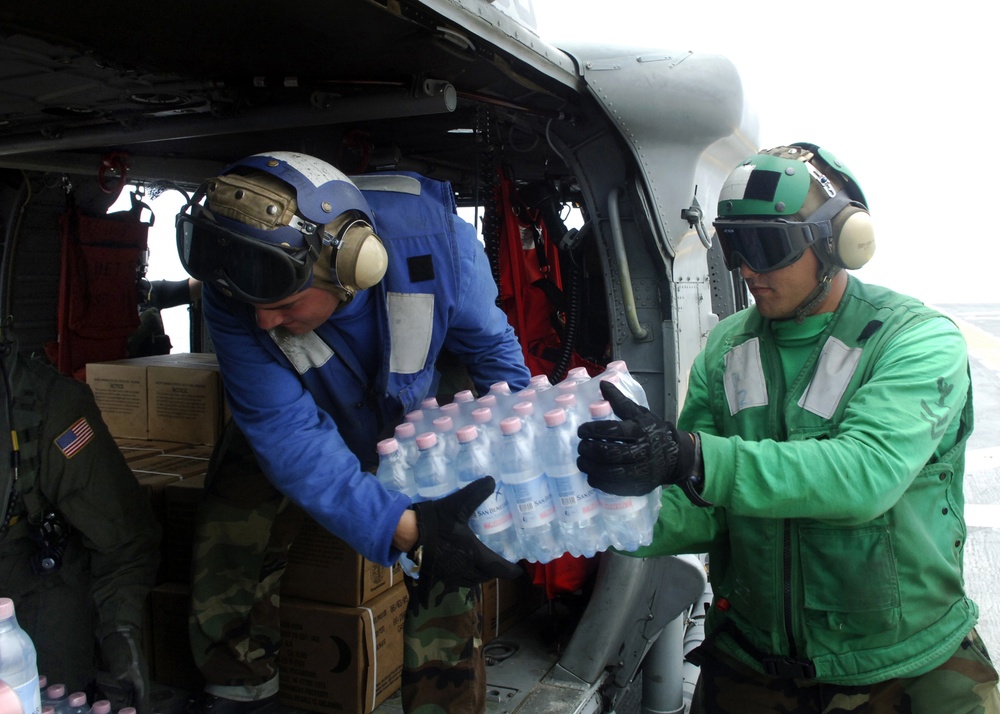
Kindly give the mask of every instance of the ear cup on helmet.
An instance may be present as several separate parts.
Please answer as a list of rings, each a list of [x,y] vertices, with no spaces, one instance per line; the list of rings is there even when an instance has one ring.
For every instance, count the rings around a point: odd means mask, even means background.
[[[345,230],[342,237],[343,243],[335,253],[336,272],[344,286],[354,290],[362,290],[372,287],[381,280],[387,269],[387,254],[381,241],[370,226],[365,221],[356,221]]]
[[[833,263],[845,269],[854,270],[861,268],[871,259],[875,251],[875,237],[872,219],[865,209],[855,205],[845,207],[832,221],[833,233],[829,256]]]

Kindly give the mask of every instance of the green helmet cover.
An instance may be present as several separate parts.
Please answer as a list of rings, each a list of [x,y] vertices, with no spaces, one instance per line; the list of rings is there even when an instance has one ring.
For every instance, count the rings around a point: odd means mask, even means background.
[[[854,175],[832,153],[810,144],[799,143],[764,151],[747,159],[728,176],[720,192],[718,207],[718,218],[783,218],[793,220],[805,220],[807,216],[796,215],[803,209],[810,191],[825,193],[831,198],[839,190],[846,190],[851,198],[868,206]]]

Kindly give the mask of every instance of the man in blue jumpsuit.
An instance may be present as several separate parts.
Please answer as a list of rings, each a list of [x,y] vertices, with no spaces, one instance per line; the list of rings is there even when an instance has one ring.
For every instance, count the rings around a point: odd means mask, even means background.
[[[621,420],[581,425],[580,464],[593,486],[625,496],[668,484],[652,543],[635,556],[708,551],[714,600],[706,621],[707,639],[699,649],[701,672],[691,711],[730,714],[765,712],[889,714],[998,713],[997,673],[975,628],[979,610],[965,593],[962,560],[966,540],[963,487],[965,445],[973,425],[968,357],[962,335],[952,321],[912,298],[861,282],[843,270],[862,267],[874,252],[874,234],[865,198],[849,169],[827,151],[809,143],[770,149],[746,160],[730,174],[720,194],[717,234],[728,268],[738,269],[756,304],[718,323],[692,367],[687,396],[676,427],[629,401],[607,384],[601,386]]]
[[[475,712],[484,710],[485,683],[477,612],[481,581],[517,575],[518,569],[484,547],[466,526],[469,514],[493,489],[492,479],[486,478],[444,499],[412,504],[406,496],[386,491],[370,473],[377,464],[375,444],[436,388],[435,362],[443,349],[460,359],[480,393],[499,380],[521,389],[530,378],[512,331],[495,302],[497,291],[473,228],[457,217],[450,185],[413,175],[378,175],[357,178],[365,193],[335,168],[313,157],[287,151],[248,156],[205,184],[206,205],[191,204],[178,218],[178,248],[186,270],[204,283],[204,309],[235,424],[215,454],[199,519],[193,574],[192,650],[208,684],[200,708],[220,713],[270,710],[279,687],[275,658],[278,642],[276,595],[298,508],[371,560],[389,566],[404,552],[421,566],[419,582],[411,581],[403,681],[404,709],[425,712]],[[420,631],[420,622],[447,615],[455,641],[430,645]]]

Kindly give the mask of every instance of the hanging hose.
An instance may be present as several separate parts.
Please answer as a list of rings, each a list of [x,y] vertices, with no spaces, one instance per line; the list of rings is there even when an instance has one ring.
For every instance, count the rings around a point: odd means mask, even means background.
[[[564,290],[565,302],[566,327],[562,342],[560,353],[549,379],[552,384],[557,384],[564,379],[575,351],[580,319],[581,282],[582,269],[571,260],[569,271],[564,270],[565,284]]]

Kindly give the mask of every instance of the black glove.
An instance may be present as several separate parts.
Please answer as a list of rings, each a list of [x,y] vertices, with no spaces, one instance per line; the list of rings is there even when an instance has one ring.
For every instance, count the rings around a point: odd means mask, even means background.
[[[621,421],[614,420],[586,422],[579,427],[578,468],[587,475],[590,485],[607,493],[623,496],[645,495],[661,485],[679,484],[697,505],[708,505],[700,496],[700,487],[692,479],[700,462],[699,446],[694,435],[677,429],[674,424],[660,419],[647,409],[630,400],[610,382],[602,381],[600,387],[603,395]],[[694,492],[698,499],[692,498]]]
[[[413,503],[419,530],[418,540],[410,556],[420,566],[419,579],[422,593],[428,593],[431,585],[436,582],[457,586],[470,587],[495,578],[515,578],[522,572],[519,566],[506,560],[485,546],[476,536],[468,525],[469,518],[480,504],[495,491],[495,480],[491,477],[484,477],[443,498]]]
[[[117,711],[124,707],[135,707],[140,714],[144,714],[149,711],[149,681],[148,668],[141,648],[139,632],[134,627],[123,626],[116,631],[110,633],[101,640],[100,647],[104,666],[97,676],[97,685],[105,699],[111,701],[113,711]]]

